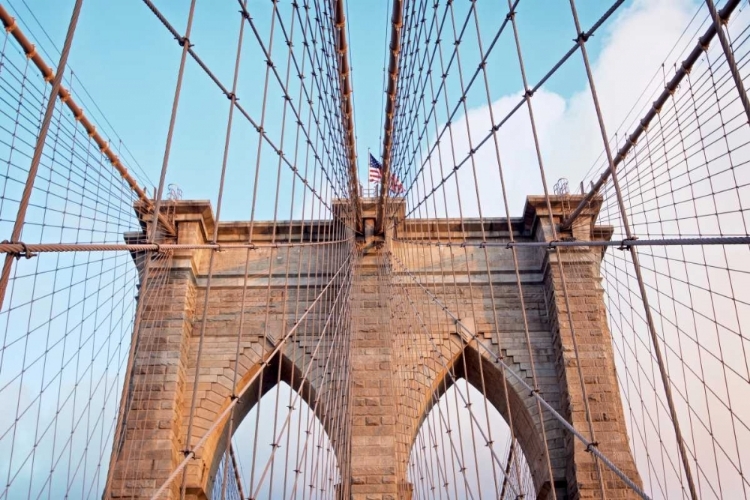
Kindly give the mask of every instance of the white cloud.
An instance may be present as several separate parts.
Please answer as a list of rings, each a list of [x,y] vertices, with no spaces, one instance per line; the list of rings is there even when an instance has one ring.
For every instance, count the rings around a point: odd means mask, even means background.
[[[713,496],[721,485],[723,495],[736,496],[747,486],[739,468],[750,462],[745,446],[750,406],[736,402],[747,400],[747,308],[737,306],[736,294],[746,279],[746,251],[740,248],[658,247],[640,249],[644,278],[665,357],[685,441],[701,495]],[[624,196],[633,196],[630,221],[639,236],[666,237],[718,234],[747,235],[748,221],[740,209],[748,205],[747,175],[750,158],[750,138],[744,114],[728,76],[721,49],[715,41],[708,53],[721,88],[717,101],[703,56],[693,72],[696,112],[687,79],[675,95],[681,121],[677,123],[672,101],[664,107],[662,126],[655,120],[647,136],[657,148],[648,159],[624,163],[618,174],[621,184],[631,183]],[[673,64],[681,61],[696,42],[695,33],[704,31],[695,22],[685,31],[700,3],[684,0],[636,0],[595,36],[601,37],[602,48],[591,64],[607,131],[616,151],[674,72]],[[627,275],[633,271],[627,256],[609,251],[603,271],[618,370],[632,446],[646,489],[656,497],[683,496],[686,486],[658,372],[635,283]],[[578,191],[578,180],[596,178],[604,167],[602,138],[588,85],[567,97],[542,88],[532,100],[549,190],[560,177],[569,178],[571,191]],[[536,152],[527,109],[523,107],[499,130],[498,137],[511,217],[520,215],[527,194],[543,194]],[[471,148],[466,124],[468,120],[474,149],[492,126],[489,106],[481,106],[452,121],[452,142],[446,133],[430,166],[436,182],[466,157]],[[479,213],[472,162],[466,162],[445,185],[446,201],[441,192],[412,215],[420,217],[459,216],[459,202],[463,217],[476,217]],[[494,145],[489,140],[474,156],[481,205],[484,216],[505,216]],[[497,123],[522,99],[520,91],[493,101],[491,109]],[[737,33],[748,27],[747,11],[734,19]],[[616,207],[601,223],[617,225],[619,221]],[[742,59],[748,50],[738,48],[737,58]],[[659,464],[665,459],[672,465],[665,470]],[[425,185],[430,186],[430,171],[426,172]]]
[[[608,133],[612,135],[631,110],[680,36],[696,8],[693,2],[686,0],[636,1],[597,34],[603,38],[602,48],[596,60],[592,60],[593,73]],[[535,94],[532,101],[549,191],[558,179],[566,176],[571,182],[571,190],[578,190],[577,182],[582,179],[604,149],[592,101],[590,90],[587,86],[568,98],[542,89]],[[506,182],[511,215],[520,215],[526,194],[543,194],[539,167],[527,110],[524,105],[498,132],[501,159]],[[498,169],[494,144],[490,139],[474,156],[482,210],[485,216],[500,216],[505,214],[500,192]],[[445,175],[454,165],[452,152],[458,162],[466,157],[470,149],[465,119],[462,115],[452,123],[453,151],[447,133],[441,143],[441,157]],[[457,174],[464,217],[478,216],[479,211],[471,162],[466,162]],[[468,111],[468,121],[474,148],[492,126],[488,105]],[[501,97],[492,103],[495,123],[500,120],[521,100],[520,88],[518,93]],[[448,215],[459,216],[459,210],[455,180],[446,182]],[[433,154],[432,166],[435,183],[441,178],[438,154]],[[437,197],[438,216],[444,214],[442,195]],[[661,78],[657,78],[653,85],[662,85]],[[431,181],[427,172],[425,182],[428,187]],[[427,215],[423,206],[422,216]]]

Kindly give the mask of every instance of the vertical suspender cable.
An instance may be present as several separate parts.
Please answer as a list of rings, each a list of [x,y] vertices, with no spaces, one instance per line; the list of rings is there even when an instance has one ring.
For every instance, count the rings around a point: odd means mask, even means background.
[[[649,302],[636,247],[630,246],[629,249],[646,317],[646,321],[649,331],[670,414],[683,468],[692,500],[698,500],[698,495],[690,466],[687,452],[673,397],[665,360],[661,350],[654,320]],[[574,0],[570,0],[571,10],[576,30],[579,35],[581,52],[602,138],[610,172],[616,195],[622,222],[627,238],[632,240],[633,236],[618,179],[611,149],[609,143],[593,75],[586,48],[586,38],[582,32]],[[722,30],[720,25],[717,30]]]
[[[722,18],[719,14],[716,8],[713,0],[706,0],[706,4],[710,14],[712,22],[726,58],[728,65],[746,115],[750,124],[750,102],[745,89],[744,84],[734,57],[734,53],[724,29],[727,19],[726,17]]]
[[[699,39],[697,44],[682,63],[670,81],[666,84],[664,89],[654,102],[645,116],[641,119],[633,132],[626,138],[625,143],[618,151],[612,162],[615,168],[620,164],[635,145],[640,137],[648,128],[651,122],[661,110],[662,107],[678,87],[680,83],[691,70],[693,66],[705,51],[717,32],[717,25],[715,21]],[[560,225],[562,231],[570,228],[575,220],[586,207],[606,182],[613,171],[608,167],[603,172],[580,203]],[[741,0],[730,0],[717,14],[722,23],[728,19],[739,4]],[[747,99],[746,93],[742,90],[741,95]]]

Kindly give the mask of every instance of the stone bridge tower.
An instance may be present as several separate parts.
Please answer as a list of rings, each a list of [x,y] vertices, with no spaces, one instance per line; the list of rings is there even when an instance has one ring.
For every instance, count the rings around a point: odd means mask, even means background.
[[[273,367],[243,395],[235,413],[234,429],[262,395],[275,384],[277,373],[309,402],[325,391],[339,391],[344,383],[350,384],[348,394],[328,399],[330,407],[315,407],[339,457],[342,483],[348,484],[351,499],[393,500],[412,496],[403,467],[414,436],[436,397],[449,386],[448,371],[478,387],[481,372],[489,402],[507,419],[512,416],[517,439],[531,470],[538,499],[550,498],[553,487],[559,499],[598,498],[599,484],[591,454],[550,415],[539,416],[533,395],[516,379],[504,376],[496,357],[532,386],[529,352],[533,353],[539,389],[545,400],[585,435],[588,429],[578,368],[580,362],[598,448],[634,481],[640,482],[629,447],[598,270],[604,249],[587,246],[566,250],[562,255],[579,354],[576,359],[555,253],[539,246],[517,247],[531,347],[527,341],[511,252],[502,245],[478,248],[424,246],[428,259],[411,261],[403,240],[419,241],[439,232],[457,242],[479,238],[480,220],[408,220],[384,237],[372,234],[376,199],[363,200],[364,234],[356,244],[333,245],[328,258],[316,264],[316,272],[301,280],[282,275],[281,268],[302,264],[310,257],[303,248],[253,250],[246,270],[246,249],[215,251],[210,296],[205,300],[210,249],[175,252],[164,267],[155,271],[151,291],[166,299],[143,313],[139,335],[140,343],[131,363],[128,400],[121,425],[125,431],[114,449],[110,481],[112,498],[147,498],[161,485],[184,457],[183,452],[208,431],[236,392],[231,375],[236,361],[241,368],[237,386],[252,378],[263,364]],[[452,296],[436,297],[458,309],[454,311],[475,339],[467,344],[453,321],[437,321],[426,334],[452,366],[426,362],[409,388],[396,388],[392,375],[405,358],[398,328],[387,328],[398,308],[408,307],[388,293],[389,285],[414,288],[413,295],[424,294],[402,269],[409,269],[433,283],[448,279],[458,284]],[[327,283],[346,257],[353,259],[350,302],[351,323],[335,325],[335,331],[350,342],[348,381],[343,374],[329,374],[304,339],[315,334],[314,327],[301,327],[296,342],[279,345],[294,316],[310,305],[306,288]],[[272,233],[306,237],[306,241],[331,240],[335,230],[331,221],[307,227],[294,222],[271,223],[247,223],[219,223],[218,243],[270,241]],[[209,498],[220,459],[226,447],[227,421],[222,422],[187,467],[187,491],[190,498]],[[216,224],[208,201],[178,201],[171,207],[180,243],[205,244]],[[551,240],[546,198],[528,197],[523,216],[511,221],[515,238],[518,242]],[[560,235],[586,241],[609,239],[613,229],[594,225],[600,201],[593,201],[570,233]],[[447,259],[463,262],[470,271],[489,264],[491,280],[469,280],[467,274],[446,276],[439,265]],[[620,480],[602,466],[608,499],[634,497]],[[487,240],[506,243],[509,237],[506,220],[484,219]],[[204,301],[208,306],[197,394],[192,391]],[[577,206],[580,196],[552,197],[553,219],[559,220],[567,206]],[[191,436],[187,436],[187,414],[194,399],[196,411]],[[490,284],[493,288],[495,312],[488,300]],[[245,321],[238,349],[237,338],[240,321]],[[554,479],[549,480],[547,460],[551,463]],[[175,499],[179,481],[170,492]],[[138,461],[130,458],[138,447]],[[384,281],[381,269],[390,270]],[[501,319],[496,329],[493,314]]]

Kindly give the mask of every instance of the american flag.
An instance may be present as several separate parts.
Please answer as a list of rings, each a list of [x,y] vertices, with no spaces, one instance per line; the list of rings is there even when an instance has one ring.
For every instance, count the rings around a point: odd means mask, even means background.
[[[369,178],[370,182],[379,183],[382,179],[382,166],[370,153],[369,158]],[[398,178],[394,173],[391,173],[390,188],[390,192],[397,194],[403,194],[405,191],[404,187]]]
[[[369,178],[370,182],[379,183],[382,177],[381,172],[382,166],[370,153],[369,158]]]

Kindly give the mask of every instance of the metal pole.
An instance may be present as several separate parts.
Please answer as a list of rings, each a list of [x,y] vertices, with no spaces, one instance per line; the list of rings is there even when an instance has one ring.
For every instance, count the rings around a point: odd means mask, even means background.
[[[444,242],[422,241],[399,238],[393,238],[394,241],[415,245],[446,247],[503,247],[507,249],[522,247],[545,248],[552,249],[560,247],[616,247],[621,250],[627,250],[632,246],[686,246],[727,245],[750,245],[750,236],[726,237],[680,238],[650,239],[623,239],[612,241],[558,240],[548,241],[509,241],[505,242],[499,241],[469,241],[458,243]],[[0,252],[6,251],[7,245],[0,244]],[[16,252],[23,253],[19,246],[14,246]],[[32,249],[35,245],[29,245],[28,249]]]

